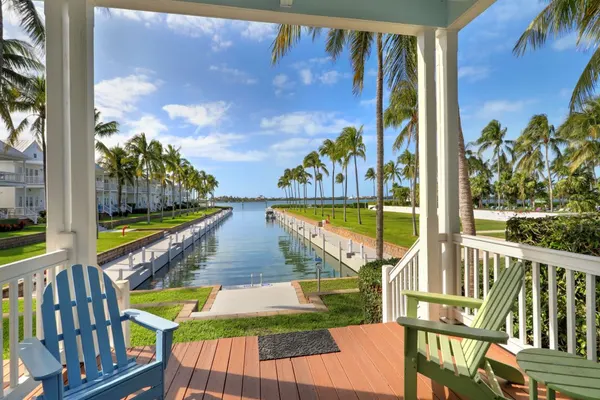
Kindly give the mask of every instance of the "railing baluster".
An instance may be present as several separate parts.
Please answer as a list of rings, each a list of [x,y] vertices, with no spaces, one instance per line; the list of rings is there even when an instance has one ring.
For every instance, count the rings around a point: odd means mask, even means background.
[[[401,290],[400,291],[402,294],[402,291],[406,290],[405,286],[404,285],[405,280],[404,282],[405,271],[403,270],[398,277],[397,276],[399,286]],[[401,293],[399,300],[400,308],[400,316],[406,316],[404,302],[404,297]]]
[[[9,364],[10,386],[12,388],[16,387],[18,382],[18,343],[19,322],[18,309],[18,280],[14,280],[9,282],[9,343],[10,355],[11,353]]]
[[[23,321],[24,337],[28,338],[33,336],[32,333],[32,282],[32,276],[28,275],[23,278]]]
[[[36,303],[36,336],[39,340],[43,338],[43,331],[41,313],[41,306],[44,287],[44,272],[43,270],[36,273],[35,283]]]
[[[509,337],[514,337],[513,332],[513,313],[511,312],[510,311],[506,319],[506,332],[508,333]],[[505,256],[505,264],[504,268],[508,268],[510,266],[511,262],[511,257],[507,256]]]
[[[470,265],[469,248],[465,246],[464,249],[464,287],[465,297],[470,297]],[[465,312],[466,314],[470,314],[470,310],[469,308],[465,308]]]
[[[487,251],[483,251],[483,299],[487,298],[487,296],[489,289],[489,252]]]
[[[400,275],[395,278],[395,283],[397,290],[397,304],[396,308],[397,314],[396,318],[402,316],[402,291]]]
[[[456,291],[456,295],[461,295],[462,293],[461,272],[462,274],[461,267],[461,248],[460,244],[456,244],[455,252],[455,256],[456,260],[455,259],[456,267],[456,274],[455,278],[456,282],[455,281]]]
[[[549,301],[548,305],[549,325],[549,341],[550,349],[558,350],[558,330],[557,307],[557,290],[556,271],[556,267],[548,264],[548,285]]]
[[[574,279],[574,271],[570,270],[566,270],[566,297],[567,302],[566,306],[567,326],[567,351],[572,354],[575,354],[576,348],[576,337],[575,314],[575,303],[574,298],[575,294],[574,288],[575,284]]]
[[[533,295],[532,293],[533,303],[533,343],[534,347],[539,348],[541,347],[541,328],[540,324],[541,314],[541,308],[540,301],[541,297],[540,286],[540,265],[536,262],[532,262],[532,287]]]
[[[479,281],[480,283],[479,274],[479,250],[477,249],[473,249],[473,267],[474,289],[473,294],[474,294],[473,298],[479,298]],[[476,310],[474,310],[475,314]]]
[[[394,281],[392,281],[391,284],[391,288],[392,306],[391,308],[392,320],[395,320],[397,317],[397,288]]]
[[[597,361],[597,338],[596,315],[596,276],[591,274],[586,274],[586,346],[587,358],[593,361]]]
[[[526,282],[524,282],[519,293],[518,297],[519,317],[519,336],[520,340],[523,345],[527,345],[528,340],[527,340],[526,317],[526,301],[525,297],[526,289]],[[520,260],[523,266],[524,267],[523,260]]]
[[[498,279],[498,278],[500,271],[500,254],[496,253],[494,255],[493,269],[494,267],[494,284]]]

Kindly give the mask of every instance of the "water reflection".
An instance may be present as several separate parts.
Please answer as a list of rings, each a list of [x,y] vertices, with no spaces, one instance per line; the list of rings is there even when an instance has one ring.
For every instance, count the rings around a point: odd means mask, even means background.
[[[154,278],[144,283],[140,289],[214,285],[221,284],[225,286],[250,284],[251,278],[256,285],[260,280],[261,273],[263,283],[283,282],[298,279],[314,279],[317,275],[317,267],[322,266],[322,278],[356,275],[353,271],[330,256],[326,256],[323,266],[322,251],[311,246],[309,242],[275,221],[266,221],[264,215],[265,203],[245,203],[243,208],[238,204],[231,216],[194,246],[189,248],[183,255],[173,260],[170,267],[163,268]]]

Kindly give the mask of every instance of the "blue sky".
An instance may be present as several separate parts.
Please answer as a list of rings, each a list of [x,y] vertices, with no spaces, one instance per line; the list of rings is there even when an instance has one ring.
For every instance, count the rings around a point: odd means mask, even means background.
[[[364,125],[368,159],[358,165],[361,178],[367,168],[375,165],[375,59],[370,60],[363,94],[359,97],[352,95],[351,72],[347,53],[334,64],[326,56],[322,39],[314,43],[307,37],[279,65],[271,66],[270,46],[275,34],[275,25],[119,10],[108,13],[98,10],[96,14],[95,71],[96,104],[106,118],[121,122],[121,134],[107,140],[107,144],[123,143],[134,134],[142,131],[163,143],[181,146],[182,153],[197,167],[215,175],[221,184],[216,195],[265,196],[281,195],[275,185],[284,168],[298,165],[307,153],[317,148],[324,138],[335,138],[345,125]],[[517,136],[532,114],[547,113],[553,123],[560,124],[566,113],[570,92],[589,56],[585,49],[577,49],[574,36],[559,38],[541,50],[517,59],[511,52],[518,37],[542,5],[536,0],[500,0],[461,32],[459,38],[459,94],[465,141],[473,141],[489,121],[495,118],[508,127],[509,137]],[[389,128],[386,133],[386,161],[395,157],[390,148],[397,131]],[[6,30],[7,36],[22,36],[9,18]],[[372,185],[361,180],[361,194],[372,194]],[[349,193],[354,195],[353,185],[349,185]]]

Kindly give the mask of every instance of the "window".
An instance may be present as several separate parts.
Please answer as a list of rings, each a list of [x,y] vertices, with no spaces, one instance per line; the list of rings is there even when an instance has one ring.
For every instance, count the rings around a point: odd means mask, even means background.
[[[18,207],[23,207],[23,197],[21,196],[19,196]]]
[[[34,159],[38,158],[37,157],[37,153],[34,153],[33,156]]]
[[[36,177],[38,176],[38,172],[40,171],[36,170],[35,169],[34,173]]]

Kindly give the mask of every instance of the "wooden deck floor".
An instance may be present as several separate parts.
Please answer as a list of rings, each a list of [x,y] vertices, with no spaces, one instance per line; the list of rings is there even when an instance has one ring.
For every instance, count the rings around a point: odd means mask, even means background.
[[[299,400],[312,399],[381,399],[385,400],[403,398],[403,332],[401,327],[394,323],[335,328],[330,330],[341,351],[336,353],[271,361],[259,361],[257,337],[243,337],[175,344],[166,373],[167,400],[233,399]],[[462,399],[423,376],[419,376],[418,393],[420,399]],[[129,349],[129,354],[141,363],[147,363],[154,358],[154,348],[149,346]],[[526,387],[503,384],[507,399],[524,400],[529,398]],[[487,355],[516,366],[515,356],[495,345]],[[545,391],[540,389],[540,398],[545,399]]]

